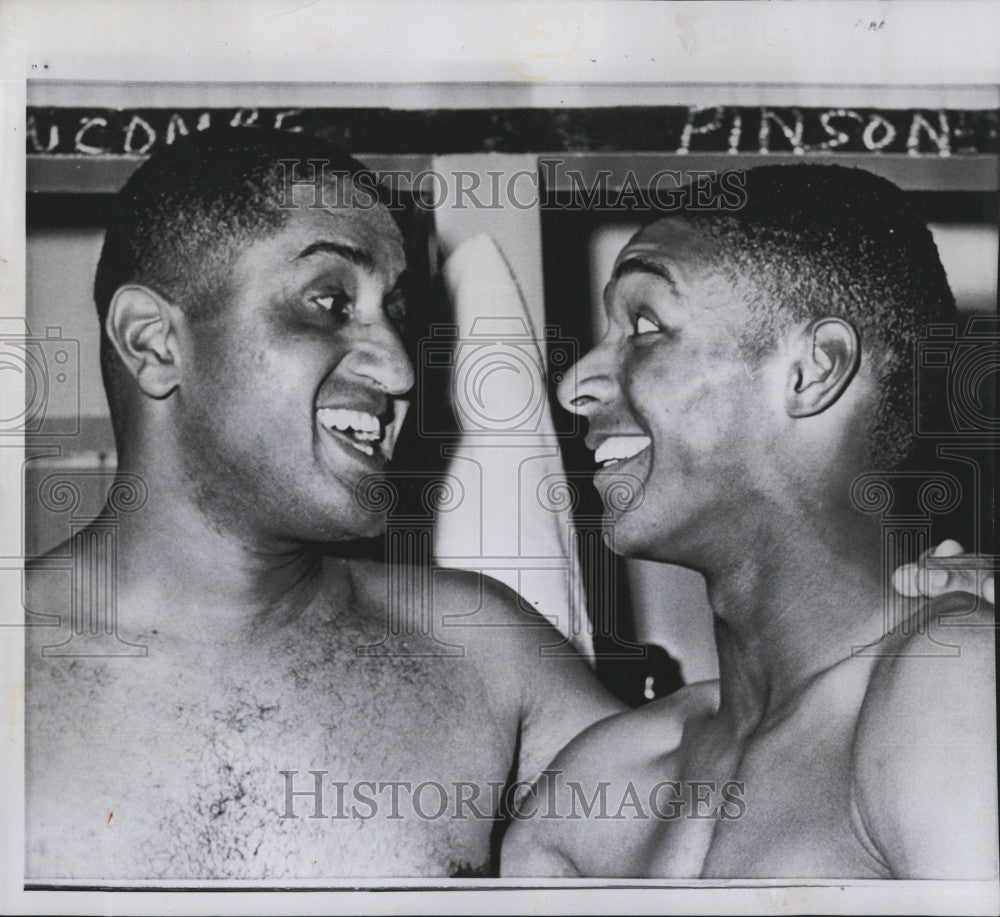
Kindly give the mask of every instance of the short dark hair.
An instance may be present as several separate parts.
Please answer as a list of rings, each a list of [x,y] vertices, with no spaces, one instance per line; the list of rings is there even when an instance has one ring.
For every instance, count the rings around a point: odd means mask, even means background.
[[[752,316],[743,330],[746,349],[756,357],[770,349],[790,324],[828,315],[843,317],[858,330],[864,352],[875,360],[881,394],[868,442],[877,468],[889,470],[903,465],[917,453],[915,381],[917,343],[931,323],[958,323],[955,302],[931,232],[903,191],[889,181],[856,167],[801,165],[756,167],[745,172],[746,204],[740,209],[722,214],[700,215],[687,212],[683,218],[703,227],[716,243],[712,255],[745,297]],[[947,411],[947,394],[922,385],[920,410],[937,415]]]
[[[321,161],[326,175],[349,178],[370,190],[373,202],[385,197],[373,174],[357,160],[315,136],[297,132],[247,127],[207,129],[157,149],[133,174],[117,196],[110,217],[94,282],[94,297],[101,326],[101,366],[117,435],[121,420],[118,400],[124,369],[104,330],[111,299],[119,288],[129,282],[149,286],[192,315],[205,314],[226,292],[236,257],[246,245],[280,231],[290,214],[283,205],[286,193],[286,169],[293,168],[295,177],[307,181],[314,173],[310,162]]]

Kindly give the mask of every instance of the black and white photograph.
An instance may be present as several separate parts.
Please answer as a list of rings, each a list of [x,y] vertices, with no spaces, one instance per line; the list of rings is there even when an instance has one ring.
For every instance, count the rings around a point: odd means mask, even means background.
[[[5,913],[1000,913],[996,722],[997,445],[1000,8],[981,2],[396,2],[16,0],[0,4],[4,86],[0,156],[0,457],[3,523],[0,909]]]

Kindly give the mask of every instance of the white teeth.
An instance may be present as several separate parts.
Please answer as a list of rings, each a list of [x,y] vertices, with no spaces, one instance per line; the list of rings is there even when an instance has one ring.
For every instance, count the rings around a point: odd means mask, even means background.
[[[321,408],[316,411],[318,422],[328,430],[335,430],[345,433],[350,444],[360,451],[368,455],[375,455],[372,443],[380,442],[380,450],[385,459],[391,459],[398,434],[409,405],[407,401],[395,399],[393,403],[393,421],[384,426],[377,416],[370,413],[348,409],[334,408]]]
[[[317,413],[318,418],[324,426],[341,430],[352,429],[361,434],[374,434],[376,438],[380,432],[380,422],[376,416],[366,412],[347,409],[333,408],[320,408]]]
[[[353,446],[366,454],[373,455],[375,450],[369,443],[379,440],[382,434],[380,421],[376,416],[366,412],[336,408],[322,408],[317,411],[317,418],[324,427],[331,430],[335,429],[347,433]]]
[[[618,461],[628,459],[640,453],[651,445],[651,438],[641,435],[612,436],[599,445],[594,456],[595,463],[602,465],[613,464]]]

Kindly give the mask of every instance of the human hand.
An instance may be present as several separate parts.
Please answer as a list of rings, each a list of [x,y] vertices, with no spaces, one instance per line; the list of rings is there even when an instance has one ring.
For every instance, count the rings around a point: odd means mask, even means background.
[[[995,604],[995,581],[992,558],[986,555],[966,554],[958,542],[949,539],[922,553],[917,563],[900,566],[893,574],[893,585],[897,592],[905,596],[930,598],[953,592],[964,592],[974,594],[990,603]]]

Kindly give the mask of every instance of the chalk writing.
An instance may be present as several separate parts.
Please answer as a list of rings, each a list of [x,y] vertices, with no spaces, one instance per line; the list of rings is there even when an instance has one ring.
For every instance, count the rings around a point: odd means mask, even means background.
[[[138,156],[214,125],[241,127],[270,127],[293,132],[308,130],[354,153],[380,153],[650,151],[677,153],[824,154],[890,153],[940,157],[998,152],[997,110],[963,110],[709,106],[638,106],[603,109],[540,109],[444,110],[231,108],[227,109],[133,109],[28,108],[25,150],[34,155]]]

